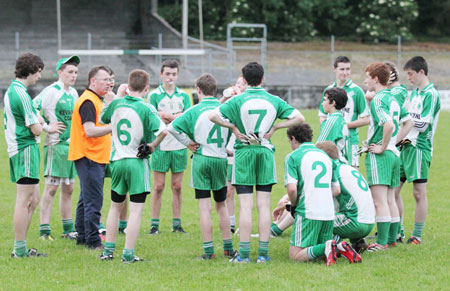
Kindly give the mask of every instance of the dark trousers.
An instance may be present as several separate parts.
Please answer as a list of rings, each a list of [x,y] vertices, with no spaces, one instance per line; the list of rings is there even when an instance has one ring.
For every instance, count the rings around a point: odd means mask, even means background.
[[[98,232],[103,201],[103,190],[105,171],[105,164],[99,164],[85,157],[75,161],[75,165],[79,178],[81,191],[76,211],[75,227],[78,234],[77,242],[82,244],[84,243],[89,247],[96,247],[102,244]]]

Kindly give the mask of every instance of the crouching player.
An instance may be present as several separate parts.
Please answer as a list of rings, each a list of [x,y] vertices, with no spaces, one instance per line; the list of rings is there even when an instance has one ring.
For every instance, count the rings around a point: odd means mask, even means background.
[[[290,144],[293,151],[285,158],[285,182],[292,208],[295,208],[295,221],[291,235],[289,255],[293,261],[309,261],[324,255],[327,266],[336,263],[336,242],[332,238],[334,214],[333,193],[340,193],[339,185],[333,176],[333,168],[332,161],[327,154],[314,146],[311,142],[313,133],[311,128],[306,122],[288,128],[287,133]]]
[[[340,184],[341,193],[334,197],[338,211],[335,215],[334,229],[333,232],[336,241],[346,238],[350,239],[352,246],[357,252],[361,253],[367,248],[367,244],[364,239],[372,230],[375,222],[375,209],[374,204],[369,187],[363,176],[359,171],[352,167],[339,161],[339,151],[337,147],[330,142],[326,141],[315,144],[317,147],[327,153],[334,162],[334,172]],[[346,242],[338,244],[338,250],[352,263],[361,261],[360,256],[354,252]]]
[[[195,190],[195,196],[199,203],[201,231],[202,229],[204,254],[202,256],[203,260],[215,258],[212,237],[211,204],[211,192],[212,190],[219,219],[219,225],[222,233],[224,250],[225,257],[231,258],[234,256],[229,217],[226,203],[227,191],[227,154],[226,147],[231,133],[228,128],[217,125],[209,120],[209,113],[220,105],[219,101],[214,97],[216,93],[216,81],[212,75],[208,74],[203,74],[196,82],[196,88],[199,98],[200,103],[189,109],[175,120],[168,128],[169,132],[179,141],[190,148],[194,153],[192,162],[191,185]],[[189,138],[182,134],[185,133]]]
[[[100,256],[100,260],[112,260],[115,247],[115,239],[118,229],[118,220],[128,191],[130,199],[130,212],[127,229],[125,245],[123,252],[122,261],[126,263],[132,263],[143,260],[134,255],[134,249],[139,232],[142,213],[146,198],[150,191],[150,166],[147,157],[159,144],[167,134],[164,124],[154,111],[143,99],[149,88],[149,74],[142,70],[134,70],[129,74],[128,83],[129,94],[123,98],[115,100],[102,112],[101,121],[106,124],[112,123],[113,142],[115,150],[112,154],[112,167],[111,205],[106,224],[106,237],[105,250]],[[156,138],[151,144],[146,143],[152,139],[155,134]],[[150,152],[145,150],[148,145]]]

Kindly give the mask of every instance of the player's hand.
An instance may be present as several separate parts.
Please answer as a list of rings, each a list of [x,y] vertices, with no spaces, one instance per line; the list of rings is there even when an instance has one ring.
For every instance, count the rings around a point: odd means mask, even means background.
[[[273,217],[273,221],[278,221],[281,217],[283,213],[285,210],[285,205],[280,206],[279,204],[273,211],[272,213]]]
[[[396,147],[401,147],[401,149],[404,145],[412,143],[410,142],[412,141],[408,139],[404,139],[400,141],[396,144]]]
[[[121,84],[118,89],[117,93],[117,97],[120,98],[121,98],[127,95],[128,84],[124,83],[125,84]]]
[[[201,145],[195,142],[191,141],[187,146],[191,151],[191,152],[195,153],[198,149],[200,146]]]
[[[61,134],[66,128],[66,126],[61,122],[57,122],[53,123],[50,123],[49,125],[49,129],[48,133],[57,133]]]
[[[242,134],[236,126],[235,125],[232,129],[232,131],[235,135],[237,140],[241,141],[243,143],[245,142],[247,138],[246,135]]]
[[[244,139],[243,143],[247,145],[260,145],[261,143],[261,141],[257,135],[253,133],[248,133],[250,134],[244,135]]]
[[[141,143],[138,148],[138,152],[136,156],[141,159],[146,159],[152,153],[154,149],[152,149],[152,144],[142,143]]]
[[[373,144],[371,144],[370,146],[369,144],[368,151],[371,153],[377,154],[381,154],[385,151],[381,145]]]
[[[361,155],[366,152],[368,152],[368,142],[369,141],[365,140],[362,142],[362,146],[359,149],[357,153],[360,155]]]
[[[274,127],[272,127],[269,132],[265,133],[263,137],[267,140],[269,140],[275,131],[277,129]]]

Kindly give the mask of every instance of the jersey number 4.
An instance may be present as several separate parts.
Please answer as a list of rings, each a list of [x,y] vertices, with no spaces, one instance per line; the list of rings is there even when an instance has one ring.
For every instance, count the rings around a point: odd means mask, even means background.
[[[208,144],[217,144],[217,148],[221,148],[224,141],[224,140],[222,137],[221,127],[219,125],[215,124],[214,125],[208,134],[207,143]]]

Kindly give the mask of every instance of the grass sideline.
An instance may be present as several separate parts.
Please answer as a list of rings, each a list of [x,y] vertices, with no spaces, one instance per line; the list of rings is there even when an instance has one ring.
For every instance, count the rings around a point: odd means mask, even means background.
[[[447,289],[450,281],[450,265],[447,260],[450,256],[450,222],[449,218],[450,200],[445,196],[450,186],[448,176],[450,149],[449,145],[450,113],[442,111],[434,143],[435,148],[428,189],[429,213],[425,227],[422,246],[399,245],[396,249],[370,254],[365,252],[362,264],[349,265],[344,258],[340,258],[337,265],[327,268],[322,261],[310,263],[291,263],[288,258],[289,230],[279,238],[270,240],[269,253],[273,261],[265,265],[254,264],[257,254],[257,238],[251,238],[251,265],[232,265],[223,258],[221,239],[216,216],[213,210],[214,228],[214,242],[217,259],[213,261],[195,261],[203,253],[199,222],[198,205],[194,197],[194,192],[189,186],[189,170],[183,179],[183,194],[182,223],[188,234],[184,235],[171,233],[171,197],[167,188],[164,194],[161,215],[161,233],[153,238],[148,235],[150,222],[150,198],[145,207],[140,235],[136,248],[137,255],[151,261],[126,266],[119,261],[124,243],[124,236],[118,236],[115,261],[102,262],[97,259],[98,253],[78,246],[58,237],[62,232],[58,203],[59,193],[55,200],[51,222],[53,235],[58,239],[53,242],[38,241],[39,229],[39,206],[35,211],[27,238],[28,247],[34,247],[41,251],[49,253],[49,257],[19,260],[10,258],[14,237],[12,220],[15,201],[15,185],[9,181],[8,158],[3,129],[0,135],[0,159],[3,169],[0,173],[0,186],[3,200],[0,206],[0,226],[3,236],[0,242],[0,290],[31,289],[35,290],[48,289],[83,290],[96,289],[106,290],[119,289],[217,289],[363,289]],[[271,200],[272,208],[285,192],[283,185],[283,161],[290,148],[284,130],[280,130],[273,136],[273,142],[276,146],[276,158],[279,183],[274,187]],[[412,232],[415,205],[411,193],[412,187],[409,183],[402,192],[405,203],[405,226],[407,236]],[[313,127],[316,138],[320,129],[316,110],[303,110],[303,114]],[[109,208],[110,180],[106,178],[104,206],[102,212],[105,218]],[[79,191],[79,183],[76,179],[73,203],[74,214]],[[238,237],[233,236],[234,247],[238,247]],[[367,127],[361,130],[361,135],[366,137]],[[253,231],[258,230],[254,221]],[[363,161],[361,169],[365,174]],[[44,185],[41,179],[41,191]]]

